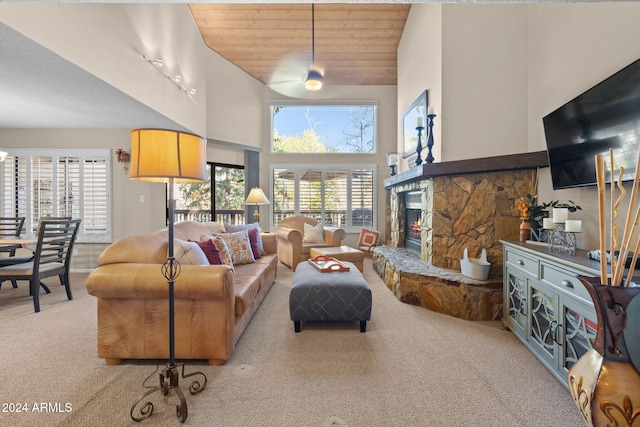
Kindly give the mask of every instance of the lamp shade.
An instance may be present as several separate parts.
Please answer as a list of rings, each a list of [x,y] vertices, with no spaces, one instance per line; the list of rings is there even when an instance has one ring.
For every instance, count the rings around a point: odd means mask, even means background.
[[[270,202],[264,193],[260,188],[256,187],[251,190],[246,200],[246,205],[255,205],[270,204]]]
[[[4,161],[6,157],[9,154],[7,153],[8,152],[0,151],[0,162]]]
[[[203,182],[207,180],[206,163],[206,141],[201,137],[193,134],[171,130],[155,129],[134,129],[131,133],[132,148],[131,153],[131,164],[128,175],[131,179],[154,182],[168,182],[171,177],[175,183],[186,183]]]

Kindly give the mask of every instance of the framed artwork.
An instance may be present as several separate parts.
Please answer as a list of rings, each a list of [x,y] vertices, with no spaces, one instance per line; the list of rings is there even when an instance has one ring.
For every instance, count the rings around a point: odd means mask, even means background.
[[[422,125],[426,127],[427,120],[428,92],[426,89],[411,105],[403,114],[402,123],[402,136],[403,158],[406,158],[416,153],[418,138],[416,128],[419,122],[420,117]],[[423,136],[427,135],[423,130]]]

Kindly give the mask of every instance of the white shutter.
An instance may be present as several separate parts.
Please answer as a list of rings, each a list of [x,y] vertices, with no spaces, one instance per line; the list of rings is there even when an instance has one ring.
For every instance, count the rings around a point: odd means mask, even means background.
[[[273,223],[274,227],[283,219],[293,215],[303,215],[313,217],[330,226],[340,227],[352,232],[364,227],[375,228],[376,223],[374,214],[375,198],[375,165],[347,165],[343,168],[327,167],[323,165],[300,165],[294,168],[278,165],[271,165],[272,177],[273,201],[272,205]]]
[[[109,242],[111,238],[110,179],[110,150],[52,150],[6,149],[10,154],[1,166],[0,183],[1,194],[0,201],[0,212],[7,216],[26,216],[26,221],[23,230],[24,234],[35,234],[39,219],[50,216],[57,217],[70,217],[83,220],[78,235],[78,242]]]

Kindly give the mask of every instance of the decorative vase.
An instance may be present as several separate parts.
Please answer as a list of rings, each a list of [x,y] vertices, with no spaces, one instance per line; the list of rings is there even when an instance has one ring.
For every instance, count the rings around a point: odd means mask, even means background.
[[[640,426],[640,336],[638,332],[640,313],[640,287],[611,286],[598,284],[599,278],[579,277],[593,299],[596,311],[598,324],[596,336],[592,343],[593,348],[583,355],[569,370],[568,381],[571,394],[582,414],[587,426]]]
[[[525,242],[531,239],[531,231],[532,225],[530,220],[528,219],[523,219],[521,224],[520,225],[520,241]]]

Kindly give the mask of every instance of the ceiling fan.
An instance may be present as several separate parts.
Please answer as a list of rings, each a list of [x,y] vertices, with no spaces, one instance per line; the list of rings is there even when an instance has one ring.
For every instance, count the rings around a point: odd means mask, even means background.
[[[321,89],[323,84],[324,72],[315,62],[315,4],[312,4],[312,37],[311,64],[307,67],[306,62],[302,61],[299,54],[292,54],[285,57],[271,75],[267,85],[276,92],[292,97],[301,97],[308,91],[316,91]]]

